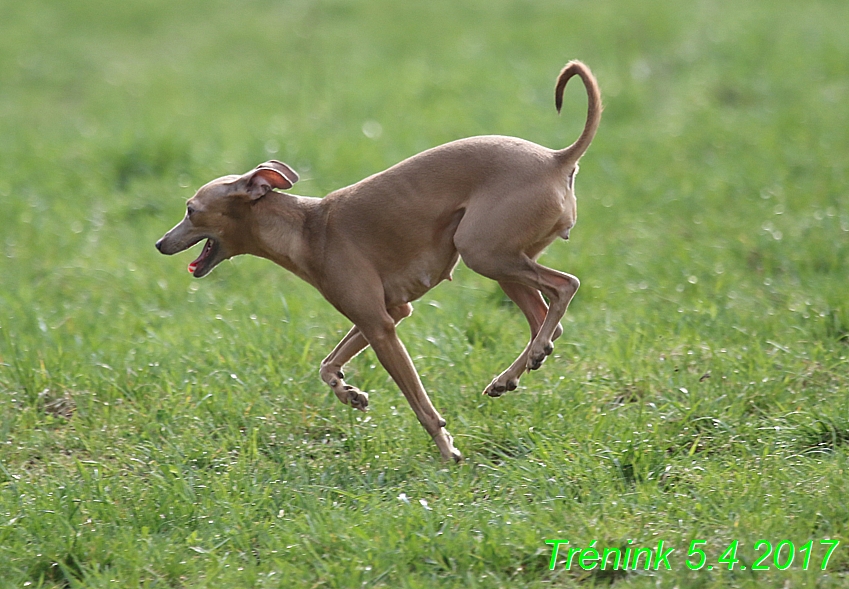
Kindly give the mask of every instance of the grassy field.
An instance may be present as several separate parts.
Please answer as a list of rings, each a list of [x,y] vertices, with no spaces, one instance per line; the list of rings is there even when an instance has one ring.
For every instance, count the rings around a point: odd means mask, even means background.
[[[564,1],[199,1],[0,1],[0,526],[0,587],[123,587],[486,588],[595,587],[843,587],[849,585],[849,126],[849,4],[842,0]],[[464,269],[421,301],[398,330],[467,461],[447,467],[371,351],[352,361],[349,380],[372,394],[368,415],[343,407],[318,377],[318,363],[350,326],[314,290],[265,260],[241,258],[221,265],[207,280],[193,280],[184,269],[194,254],[165,259],[152,244],[182,216],[185,199],[211,177],[244,171],[272,157],[289,162],[303,176],[295,192],[318,197],[441,142],[477,134],[517,135],[553,148],[570,144],[582,127],[586,102],[579,83],[567,88],[564,112],[558,119],[553,104],[554,77],[569,58],[583,59],[596,73],[607,105],[601,127],[578,176],[579,221],[569,242],[554,243],[542,261],[582,279],[553,356],[514,392],[494,400],[479,393],[521,350],[527,337],[525,320],[493,283]],[[669,570],[584,570],[566,549],[594,547],[672,547]],[[695,539],[708,558],[700,570],[689,570],[687,552]],[[553,571],[546,539],[569,539]],[[734,540],[739,541],[733,572],[719,560]],[[841,540],[824,571],[825,539]]]

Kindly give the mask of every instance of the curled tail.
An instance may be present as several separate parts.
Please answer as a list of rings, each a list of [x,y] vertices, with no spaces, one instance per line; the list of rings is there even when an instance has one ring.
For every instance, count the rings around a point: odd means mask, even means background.
[[[574,60],[567,63],[558,77],[555,89],[555,104],[559,114],[563,100],[563,91],[569,79],[576,75],[580,76],[586,89],[588,97],[588,109],[586,122],[583,131],[577,140],[570,146],[557,152],[561,159],[572,162],[577,162],[591,144],[600,122],[602,109],[600,91],[596,80],[589,68],[580,61]]]

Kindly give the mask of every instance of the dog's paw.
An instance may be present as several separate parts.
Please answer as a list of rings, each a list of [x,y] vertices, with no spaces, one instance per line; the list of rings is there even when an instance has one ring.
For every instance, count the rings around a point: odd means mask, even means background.
[[[369,398],[368,394],[351,385],[344,382],[344,374],[340,370],[337,373],[322,375],[323,378],[342,404],[348,405],[361,411],[367,411],[369,402]]]
[[[545,361],[546,357],[552,354],[554,348],[552,343],[548,342],[542,346],[542,349],[538,351],[533,350],[538,346],[534,345],[528,356],[527,365],[527,370],[530,371],[539,369]]]
[[[453,461],[454,463],[458,463],[462,461],[463,457],[459,450],[456,449],[453,444],[453,437],[444,428],[440,428],[439,432],[433,437],[440,451],[441,456],[444,461]]]
[[[540,354],[533,356],[529,356],[527,366],[527,370],[531,371],[539,369],[543,364],[545,362],[546,356],[545,354]]]
[[[499,397],[508,391],[512,391],[516,389],[518,385],[518,378],[505,378],[504,375],[501,375],[495,379],[487,386],[483,392],[483,394],[492,397]]]
[[[354,408],[364,412],[367,411],[369,400],[368,394],[359,390],[351,385],[344,385],[344,389],[347,395],[347,404]]]

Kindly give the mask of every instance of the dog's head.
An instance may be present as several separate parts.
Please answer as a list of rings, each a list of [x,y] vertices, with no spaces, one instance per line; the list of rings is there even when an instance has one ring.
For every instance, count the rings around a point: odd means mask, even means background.
[[[221,261],[247,252],[246,244],[250,236],[245,233],[244,221],[249,214],[251,206],[271,190],[291,188],[298,179],[297,173],[284,163],[271,160],[240,176],[236,175],[225,176],[214,180],[200,188],[194,196],[187,201],[186,214],[182,221],[164,235],[155,245],[162,254],[171,255],[181,252],[206,239],[205,244],[199,257],[189,264],[188,269],[196,278],[204,277]]]

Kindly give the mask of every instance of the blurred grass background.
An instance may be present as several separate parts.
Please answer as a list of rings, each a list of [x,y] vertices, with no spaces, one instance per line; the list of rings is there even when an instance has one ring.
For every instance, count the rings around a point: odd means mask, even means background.
[[[0,586],[341,587],[752,586],[843,586],[849,567],[847,452],[849,437],[847,269],[849,238],[847,99],[849,95],[849,5],[840,1],[556,2],[265,2],[2,2],[0,6],[0,453]],[[369,352],[351,363],[352,382],[374,393],[367,417],[344,408],[317,378],[318,363],[349,326],[314,290],[261,259],[236,259],[203,281],[192,281],[180,259],[161,257],[152,244],[181,217],[185,199],[211,177],[242,172],[273,156],[301,172],[297,193],[320,196],[439,143],[474,134],[513,134],[554,148],[570,144],[584,123],[584,90],[569,85],[562,117],[553,110],[553,78],[572,57],[584,60],[599,78],[606,106],[602,126],[578,176],[579,222],[569,243],[554,243],[544,260],[582,279],[554,357],[502,399],[480,398],[479,391],[523,348],[525,321],[492,283],[465,270],[421,301],[399,330],[467,462],[445,469],[403,398]],[[659,538],[676,547],[672,571],[617,573],[548,567],[547,538],[569,538],[574,546],[655,546]],[[715,558],[736,538],[748,570],[759,540],[843,540],[825,571],[795,563],[784,572],[720,571]],[[715,570],[691,572],[684,563],[690,540],[702,537]]]

